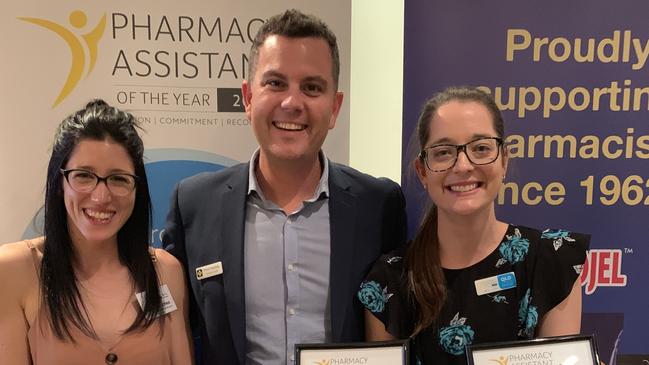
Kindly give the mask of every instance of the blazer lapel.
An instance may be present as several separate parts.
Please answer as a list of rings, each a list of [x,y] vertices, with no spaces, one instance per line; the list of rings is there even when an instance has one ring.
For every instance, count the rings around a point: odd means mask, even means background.
[[[248,185],[248,164],[242,164],[240,170],[234,172],[225,185],[221,204],[214,208],[222,210],[216,213],[221,217],[219,230],[223,244],[222,258],[223,260],[225,300],[232,337],[240,364],[244,364],[245,346],[245,305],[243,259],[246,197]]]
[[[333,340],[337,341],[341,338],[345,318],[347,314],[349,299],[348,297],[353,288],[349,288],[352,284],[349,280],[353,262],[357,213],[357,197],[350,191],[351,183],[334,164],[330,162],[329,186],[330,192],[329,206],[330,216],[331,249],[330,266],[331,320]]]

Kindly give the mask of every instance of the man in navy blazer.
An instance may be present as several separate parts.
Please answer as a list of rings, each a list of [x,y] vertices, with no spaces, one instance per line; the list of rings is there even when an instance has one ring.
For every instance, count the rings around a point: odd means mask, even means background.
[[[338,91],[339,57],[335,36],[321,20],[293,9],[270,18],[260,29],[251,48],[249,80],[243,81],[242,90],[245,109],[260,146],[248,163],[239,164],[219,172],[198,174],[179,183],[172,196],[163,245],[185,265],[191,287],[190,314],[193,333],[199,337],[199,357],[202,364],[289,364],[294,361],[293,346],[302,342],[348,342],[364,340],[363,309],[354,294],[375,259],[404,242],[406,235],[405,203],[399,185],[387,179],[378,179],[328,160],[321,149],[328,131],[333,128],[344,96]]]

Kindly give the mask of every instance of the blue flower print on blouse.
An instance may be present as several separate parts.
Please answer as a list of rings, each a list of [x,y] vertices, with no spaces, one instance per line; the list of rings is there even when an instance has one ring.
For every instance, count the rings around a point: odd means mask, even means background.
[[[441,348],[448,353],[454,355],[459,356],[465,354],[465,347],[473,342],[474,336],[475,334],[473,329],[469,325],[465,324],[467,319],[463,317],[459,318],[459,311],[450,322],[450,326],[442,328],[439,332],[439,344]]]
[[[519,307],[519,311],[518,316],[521,328],[519,332],[519,337],[526,338],[532,338],[534,334],[536,327],[538,323],[538,314],[537,307],[531,304],[531,292],[528,288],[525,295],[521,300]]]
[[[374,313],[379,313],[383,312],[385,305],[393,294],[387,294],[387,287],[381,288],[380,284],[374,281],[368,281],[362,283],[359,290],[357,294],[358,298],[363,305],[369,310]]]
[[[500,243],[499,251],[502,257],[496,264],[497,268],[508,262],[512,264],[523,261],[528,253],[529,245],[529,240],[520,236],[521,234],[518,228],[516,228],[513,235],[506,235],[504,241]]]
[[[553,239],[553,246],[556,251],[563,245],[564,241],[570,242],[574,242],[576,240],[569,236],[570,232],[565,230],[557,229],[547,229],[542,232],[542,238],[549,239]]]

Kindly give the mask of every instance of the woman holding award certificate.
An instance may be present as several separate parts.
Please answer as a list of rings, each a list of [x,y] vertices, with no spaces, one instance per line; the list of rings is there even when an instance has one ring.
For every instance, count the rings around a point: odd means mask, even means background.
[[[580,333],[581,295],[579,278],[590,236],[557,229],[538,230],[499,221],[495,216],[494,202],[506,174],[508,159],[502,116],[491,96],[475,88],[448,88],[425,103],[418,122],[417,133],[420,151],[414,163],[418,177],[433,203],[410,245],[383,256],[375,265],[359,290],[358,297],[366,309],[366,334],[369,341],[412,338],[417,359],[425,364],[462,364],[466,362],[465,349],[468,344],[518,340]]]

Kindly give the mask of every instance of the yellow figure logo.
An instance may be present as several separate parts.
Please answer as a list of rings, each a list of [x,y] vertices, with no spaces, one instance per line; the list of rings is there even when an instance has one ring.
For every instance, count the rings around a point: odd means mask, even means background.
[[[317,361],[313,363],[316,365],[328,365],[330,364],[330,360],[321,360],[323,361]]]
[[[498,363],[498,365],[507,365],[508,363],[508,359],[506,357],[502,356],[501,356],[497,359],[491,359],[488,361],[492,361]]]
[[[98,44],[105,31],[106,21],[106,15],[104,14],[95,27],[89,32],[85,34],[80,34],[80,37],[65,27],[49,20],[37,18],[25,17],[19,17],[18,19],[43,27],[55,33],[59,36],[68,44],[71,53],[72,61],[68,76],[61,90],[52,107],[53,108],[63,101],[72,91],[81,79],[86,65],[86,57],[82,41],[87,47],[89,59],[86,77],[91,73],[96,63],[98,52]],[[78,29],[85,27],[87,23],[87,16],[83,11],[77,10],[70,13],[69,17],[69,21],[72,26]]]

